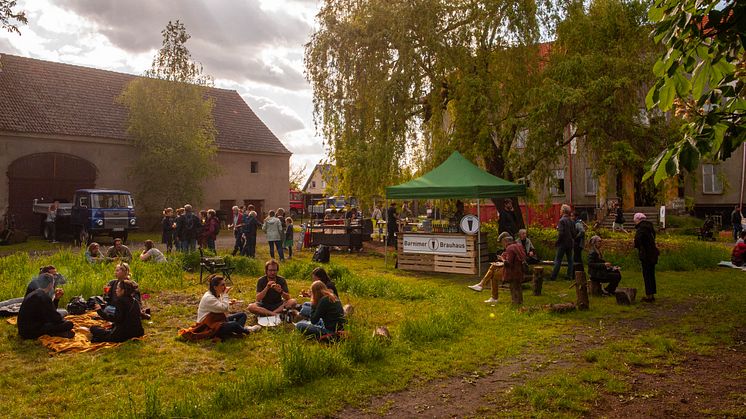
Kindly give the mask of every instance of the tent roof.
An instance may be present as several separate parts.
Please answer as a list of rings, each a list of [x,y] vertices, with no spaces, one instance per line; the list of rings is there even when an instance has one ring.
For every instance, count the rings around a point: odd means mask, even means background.
[[[492,198],[526,196],[526,189],[525,185],[516,184],[505,180],[486,172],[473,164],[458,152],[454,152],[447,160],[433,170],[422,176],[402,184],[386,188],[386,199],[464,198]]]

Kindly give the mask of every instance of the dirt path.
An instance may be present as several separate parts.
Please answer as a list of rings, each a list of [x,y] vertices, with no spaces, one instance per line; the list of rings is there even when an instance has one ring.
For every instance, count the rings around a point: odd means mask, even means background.
[[[683,315],[681,308],[688,305],[680,304],[660,307],[645,318],[608,324],[602,329],[589,327],[576,330],[555,345],[551,355],[544,355],[528,350],[526,355],[493,365],[488,365],[477,371],[452,377],[425,382],[416,382],[406,390],[373,398],[365,408],[346,408],[336,414],[338,418],[413,417],[441,418],[499,416],[504,413],[508,390],[527,381],[564,370],[571,372],[578,367],[589,365],[581,358],[584,351],[607,344],[611,340],[629,337],[663,322],[669,322]],[[746,328],[735,337],[737,344],[732,347],[717,348],[711,355],[684,354],[681,362],[673,366],[660,366],[656,374],[649,374],[635,367],[626,378],[631,389],[622,396],[601,393],[588,417],[634,418],[639,417],[682,417],[723,416],[723,412],[741,412],[746,415]]]

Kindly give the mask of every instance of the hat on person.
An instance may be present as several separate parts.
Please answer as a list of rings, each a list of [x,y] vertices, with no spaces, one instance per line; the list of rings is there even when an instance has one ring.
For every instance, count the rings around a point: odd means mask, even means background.
[[[509,232],[505,231],[506,232],[502,232],[498,237],[498,243],[502,242],[502,240],[507,239],[509,239],[509,241],[513,241],[513,237],[512,236]]]
[[[636,213],[635,213],[633,217],[635,223],[639,222],[646,219],[646,215],[643,213],[638,213],[640,212]]]

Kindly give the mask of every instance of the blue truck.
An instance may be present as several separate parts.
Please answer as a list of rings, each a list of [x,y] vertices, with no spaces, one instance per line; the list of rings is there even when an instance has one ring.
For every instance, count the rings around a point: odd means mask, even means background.
[[[138,229],[135,211],[134,200],[130,192],[122,190],[106,189],[80,189],[75,192],[72,202],[58,204],[55,223],[58,237],[71,236],[76,243],[82,245],[92,243],[94,236],[109,236],[113,238],[121,238],[125,243],[128,237],[128,233]],[[45,239],[50,239],[50,231],[45,221],[52,202],[44,202],[35,198],[33,205],[33,212],[41,215],[41,234]]]

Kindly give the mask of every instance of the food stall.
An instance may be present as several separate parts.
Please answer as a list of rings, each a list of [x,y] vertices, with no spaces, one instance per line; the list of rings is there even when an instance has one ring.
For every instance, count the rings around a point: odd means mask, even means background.
[[[312,220],[306,228],[310,237],[310,246],[316,246],[321,244],[330,246],[347,247],[349,251],[362,249],[363,241],[370,241],[373,228],[371,219],[352,217],[347,217],[348,213],[345,211],[335,211],[336,216],[328,216],[321,220]]]
[[[480,275],[488,265],[487,245],[486,234],[480,233],[479,216],[467,214],[462,218],[444,224],[440,222],[435,224],[435,232],[432,223],[425,223],[415,231],[399,232],[397,237],[398,257],[398,265],[399,269]],[[456,151],[444,163],[422,176],[402,184],[386,188],[386,199],[474,199],[478,201],[482,199],[525,196],[526,190],[525,185],[516,184],[497,177],[479,168]]]

